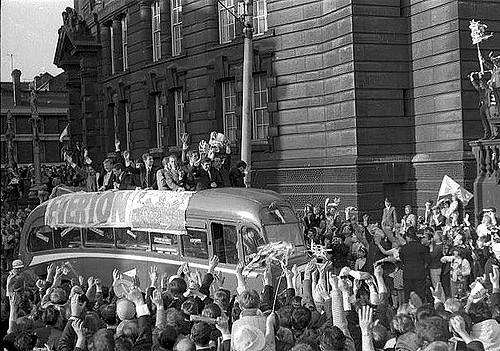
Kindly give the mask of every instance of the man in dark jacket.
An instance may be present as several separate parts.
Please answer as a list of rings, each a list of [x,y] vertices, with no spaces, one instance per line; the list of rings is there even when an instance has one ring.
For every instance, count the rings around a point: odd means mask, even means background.
[[[148,153],[142,154],[142,159],[144,163],[144,167],[132,167],[131,163],[126,160],[127,170],[130,174],[138,175],[140,180],[139,181],[140,187],[144,189],[153,189],[158,190],[157,181],[157,172],[159,168],[154,166],[154,158]]]
[[[247,167],[247,165],[245,161],[239,161],[236,165],[236,166],[231,169],[229,173],[230,182],[232,187],[245,187],[244,179],[245,177],[245,171]]]
[[[405,301],[408,301],[411,292],[414,291],[424,302],[426,297],[426,278],[429,249],[420,243],[416,234],[416,231],[414,227],[409,227],[405,234],[406,244],[402,246],[399,253],[403,268],[403,281],[405,297]]]
[[[211,168],[211,163],[210,159],[206,158],[201,161],[201,165],[192,172],[196,181],[196,191],[204,190],[218,187],[214,178],[213,170]]]
[[[217,185],[217,187],[227,187],[231,186],[231,184],[229,176],[229,172],[226,166],[227,162],[223,162],[221,158],[221,157],[216,156],[213,161],[212,163],[212,167],[214,174],[214,179]]]
[[[113,166],[113,172],[115,176],[114,189],[117,190],[133,190],[137,187],[134,180],[132,175],[128,173],[125,172],[125,168],[124,167],[121,163],[118,163]]]

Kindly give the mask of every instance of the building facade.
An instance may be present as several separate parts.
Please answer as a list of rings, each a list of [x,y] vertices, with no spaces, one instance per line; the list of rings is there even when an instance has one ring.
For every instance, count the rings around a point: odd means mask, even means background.
[[[475,160],[468,142],[482,136],[477,96],[466,75],[471,71],[478,70],[477,53],[470,40],[468,24],[471,18],[483,20],[492,31],[500,33],[500,2],[479,2],[422,0],[254,0],[252,163],[252,184],[274,190],[288,196],[299,209],[307,203],[322,203],[326,197],[340,196],[346,205],[352,205],[371,213],[379,213],[387,196],[400,208],[406,203],[421,207],[426,200],[435,199],[442,177],[447,174],[471,191],[476,173]],[[68,73],[71,137],[86,144],[96,159],[114,149],[115,139],[135,157],[148,150],[159,155],[177,150],[182,132],[189,132],[193,146],[214,130],[224,132],[234,143],[236,154],[241,135],[242,75],[243,45],[241,22],[232,15],[241,13],[241,5],[235,0],[75,0],[75,9],[69,9],[63,14],[64,24],[61,28],[54,62]],[[500,49],[500,34],[485,42],[484,51]]]
[[[1,109],[0,113],[1,129],[1,167],[5,168],[8,163],[8,134],[11,134],[13,144],[12,155],[16,163],[20,165],[26,165],[34,163],[32,125],[30,120],[31,114],[29,82],[21,82],[21,71],[16,69],[12,73],[12,82],[1,82]],[[67,107],[66,73],[62,73],[54,77],[50,73],[45,73],[33,78],[38,92],[38,111],[40,119],[40,159],[43,164],[56,164],[61,163],[59,135],[68,124]],[[11,123],[10,131],[7,125]]]

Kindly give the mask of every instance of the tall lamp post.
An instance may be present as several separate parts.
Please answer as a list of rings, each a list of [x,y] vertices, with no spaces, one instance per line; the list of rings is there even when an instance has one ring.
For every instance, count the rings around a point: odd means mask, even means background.
[[[30,121],[32,125],[33,154],[34,160],[35,182],[35,186],[39,186],[41,183],[41,171],[40,152],[40,148],[39,125],[41,120],[38,113],[38,103],[37,101],[38,97],[36,87],[33,81],[30,85],[30,98],[31,116]]]
[[[14,153],[14,142],[15,134],[13,126],[13,118],[12,114],[10,110],[8,110],[7,113],[7,128],[6,132],[7,146],[7,151],[8,163],[9,167],[13,168],[15,164]]]
[[[243,31],[244,39],[243,78],[243,91],[242,114],[242,129],[241,152],[241,159],[246,162],[248,168],[247,169],[245,175],[245,183],[248,188],[251,184],[251,139],[252,117],[252,91],[253,51],[253,46],[252,42],[253,36],[253,0],[244,0],[244,8],[243,21],[244,27]]]
[[[251,141],[252,119],[252,85],[253,81],[252,77],[253,67],[253,45],[252,41],[253,37],[253,0],[243,0],[243,12],[242,16],[238,16],[220,0],[216,1],[224,8],[239,22],[243,25],[244,46],[242,86],[243,90],[242,115],[241,159],[247,164],[247,169],[245,173],[245,183],[246,187],[251,187]]]

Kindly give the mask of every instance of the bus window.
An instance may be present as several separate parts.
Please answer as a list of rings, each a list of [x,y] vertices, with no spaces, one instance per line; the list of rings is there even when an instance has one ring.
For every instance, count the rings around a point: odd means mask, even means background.
[[[185,256],[206,259],[208,259],[208,253],[207,234],[204,230],[187,229],[187,235],[182,235],[183,252]]]
[[[243,226],[241,230],[242,234],[242,238],[244,254],[245,258],[245,263],[249,263],[252,259],[252,255],[258,252],[258,248],[266,244],[266,241],[256,228],[248,227]]]
[[[151,237],[152,247],[153,251],[174,255],[179,255],[178,237],[177,235],[154,232],[151,232]]]
[[[81,246],[81,231],[79,228],[70,227],[66,228],[57,228],[53,230],[54,239],[55,247],[58,248],[75,248]]]
[[[113,228],[84,228],[85,238],[85,246],[90,247],[113,247],[114,245]]]
[[[237,244],[237,235],[236,226],[232,225],[216,223],[212,223],[211,226],[214,250],[214,254],[218,256],[220,263],[237,264],[239,261],[238,257]]]
[[[54,248],[53,237],[51,228],[47,226],[40,227],[36,227],[32,229],[29,235],[28,250],[31,252],[36,252],[50,250]]]
[[[131,230],[130,228],[115,228],[114,231],[115,231],[116,241],[117,247],[127,249],[140,250],[147,251],[150,247],[149,243],[148,232],[146,231]]]

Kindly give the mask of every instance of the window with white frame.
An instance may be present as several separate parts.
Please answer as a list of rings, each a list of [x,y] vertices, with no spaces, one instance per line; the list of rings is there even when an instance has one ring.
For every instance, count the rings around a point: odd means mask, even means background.
[[[176,145],[181,147],[182,143],[181,138],[183,133],[185,133],[184,110],[184,105],[183,98],[182,89],[174,89],[174,103],[175,107],[174,111],[175,113],[176,141]]]
[[[110,26],[110,49],[111,67],[111,72],[113,75],[116,71],[115,62],[114,52],[115,54],[114,42],[114,38],[115,34],[113,28],[113,26]]]
[[[128,16],[126,15],[122,18],[121,22],[122,32],[122,42],[123,62],[123,70],[129,69],[128,68],[128,48],[127,44],[128,36]]]
[[[232,142],[237,141],[237,132],[238,126],[237,119],[235,111],[236,102],[235,85],[234,81],[223,81],[222,84],[222,96],[223,118],[224,135]]]
[[[235,37],[235,19],[233,15],[235,14],[235,0],[219,0],[219,36],[221,44],[231,42]]]
[[[258,140],[263,140],[268,138],[269,118],[269,114],[267,109],[268,97],[268,91],[266,81],[266,75],[257,75],[253,77],[253,139]]]
[[[124,104],[125,120],[126,143],[126,150],[130,150],[131,148],[131,140],[130,135],[131,137],[130,128],[130,105],[127,100]]]
[[[152,23],[152,41],[153,57],[153,61],[158,61],[161,57],[161,40],[160,17],[160,0],[156,0],[151,3]]]
[[[172,56],[176,56],[180,54],[182,50],[182,43],[181,45],[182,39],[182,0],[171,0],[171,21],[172,43]]]
[[[267,0],[253,0],[253,35],[259,35],[264,34],[267,30]]]
[[[155,94],[155,113],[156,135],[156,148],[162,148],[163,144],[163,125],[164,107],[162,103],[162,98],[161,94],[157,94],[156,96]]]

